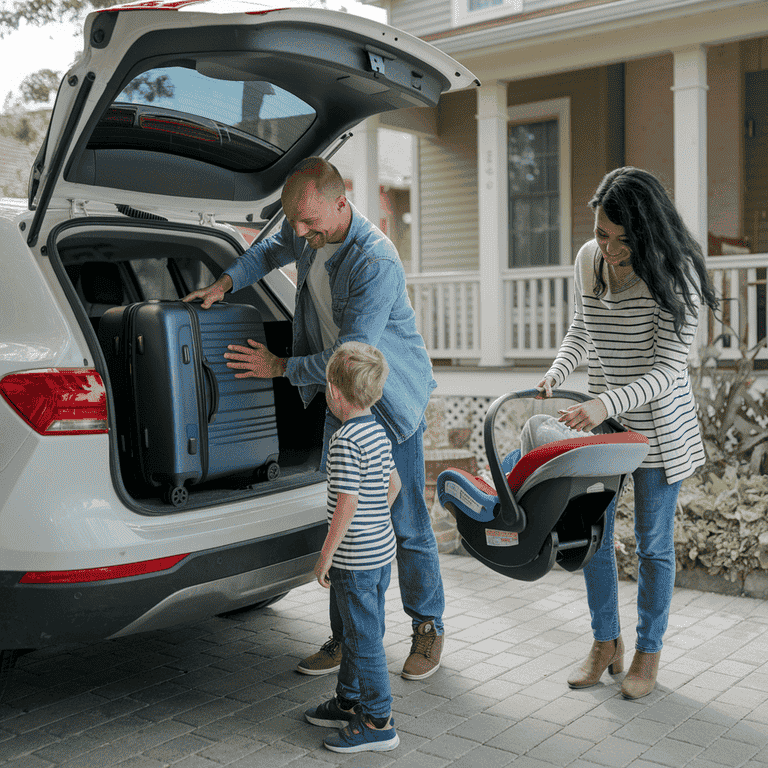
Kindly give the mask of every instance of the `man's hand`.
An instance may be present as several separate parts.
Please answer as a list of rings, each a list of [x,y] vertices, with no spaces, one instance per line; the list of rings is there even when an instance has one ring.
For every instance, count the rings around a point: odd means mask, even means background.
[[[273,354],[263,345],[248,338],[249,347],[237,345],[228,345],[229,352],[225,353],[224,357],[235,362],[228,362],[227,367],[235,369],[240,369],[245,372],[235,374],[235,378],[245,378],[249,377],[262,378],[272,378],[282,376],[284,371],[282,360]]]
[[[233,288],[233,283],[231,277],[227,274],[223,274],[218,280],[211,285],[205,288],[196,290],[190,293],[181,300],[187,302],[200,298],[203,298],[202,309],[208,309],[214,303],[223,299],[225,294]]]
[[[559,421],[575,431],[587,431],[592,429],[604,421],[608,416],[606,407],[600,398],[596,398],[586,402],[574,405],[564,410],[559,411],[560,415]]]

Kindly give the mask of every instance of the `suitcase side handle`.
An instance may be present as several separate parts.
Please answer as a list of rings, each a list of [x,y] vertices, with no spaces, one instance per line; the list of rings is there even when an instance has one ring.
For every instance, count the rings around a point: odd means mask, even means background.
[[[212,395],[212,400],[210,410],[208,416],[208,422],[209,424],[214,422],[218,410],[220,397],[218,383],[215,374],[207,358],[203,357],[202,362],[203,371],[209,383]]]

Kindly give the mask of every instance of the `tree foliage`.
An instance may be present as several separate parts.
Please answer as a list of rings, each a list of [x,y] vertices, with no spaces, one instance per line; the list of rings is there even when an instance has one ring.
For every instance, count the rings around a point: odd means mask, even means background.
[[[50,23],[67,22],[76,22],[82,19],[84,15],[92,9],[108,7],[115,4],[114,0],[0,0],[0,39],[19,28],[21,22],[26,21],[29,25],[42,26]]]
[[[54,71],[49,69],[42,69],[25,77],[20,86],[20,93],[21,101],[25,104],[40,104],[47,103],[51,97],[57,90],[61,77],[60,73]]]
[[[171,97],[174,95],[174,87],[167,75],[163,74],[153,79],[147,72],[133,79],[129,85],[125,88],[124,93],[132,100],[135,95],[144,103],[152,103],[156,98]]]

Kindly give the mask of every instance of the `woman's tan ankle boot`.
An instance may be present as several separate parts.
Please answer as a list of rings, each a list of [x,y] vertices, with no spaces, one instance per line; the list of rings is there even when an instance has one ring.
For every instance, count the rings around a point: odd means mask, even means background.
[[[583,688],[592,686],[598,683],[607,667],[612,675],[622,672],[624,667],[623,665],[624,645],[620,635],[617,639],[609,641],[594,641],[592,648],[587,658],[581,666],[573,672],[567,683],[572,688]]]
[[[636,651],[631,664],[622,684],[621,693],[626,699],[638,699],[651,693],[655,686],[661,652],[651,653]]]

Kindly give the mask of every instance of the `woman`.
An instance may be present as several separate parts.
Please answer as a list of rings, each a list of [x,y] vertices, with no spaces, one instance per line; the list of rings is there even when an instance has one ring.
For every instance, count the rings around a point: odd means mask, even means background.
[[[547,398],[579,364],[588,361],[588,388],[596,398],[561,411],[560,421],[576,431],[590,430],[609,417],[619,417],[628,428],[644,434],[651,440],[647,460],[634,472],[635,530],[639,563],[637,649],[621,689],[625,698],[633,699],[648,695],[655,686],[663,635],[666,631],[676,569],[673,536],[675,511],[681,481],[706,461],[686,361],[695,336],[701,302],[715,310],[718,302],[710,285],[701,248],[691,235],[660,182],[647,171],[625,166],[606,175],[589,204],[595,213],[595,238],[580,249],[575,264],[575,315],[554,362],[538,387]],[[620,635],[617,574],[613,534],[614,509],[608,509],[602,546],[584,569],[594,642],[588,657],[568,680],[569,687],[582,688],[596,684],[607,667],[611,674],[623,671],[624,644]]]

